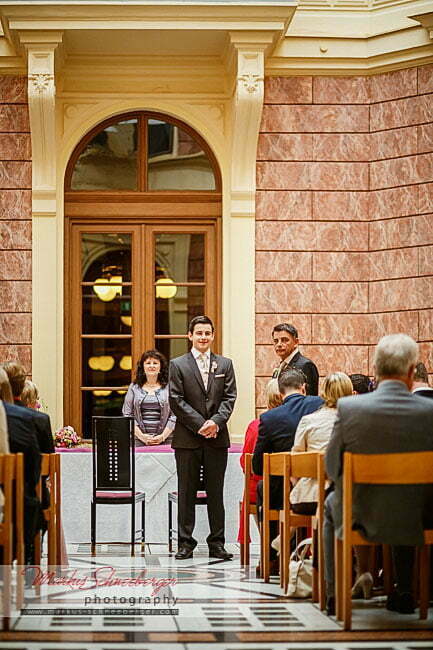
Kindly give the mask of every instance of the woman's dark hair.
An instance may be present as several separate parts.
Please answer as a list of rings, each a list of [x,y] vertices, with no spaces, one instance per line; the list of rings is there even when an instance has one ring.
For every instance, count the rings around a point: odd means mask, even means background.
[[[147,383],[147,380],[143,365],[148,358],[157,359],[160,363],[160,371],[157,380],[161,385],[161,387],[165,387],[168,382],[168,363],[166,357],[158,351],[154,349],[144,351],[137,364],[136,374],[133,382],[141,387],[142,386]]]

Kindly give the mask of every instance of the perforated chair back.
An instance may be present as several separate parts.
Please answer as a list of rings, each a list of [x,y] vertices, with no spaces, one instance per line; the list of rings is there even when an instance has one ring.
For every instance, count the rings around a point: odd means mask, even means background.
[[[93,416],[93,425],[92,435],[93,443],[93,484],[94,494],[99,490],[133,491],[135,486],[134,439],[134,418],[124,417]]]

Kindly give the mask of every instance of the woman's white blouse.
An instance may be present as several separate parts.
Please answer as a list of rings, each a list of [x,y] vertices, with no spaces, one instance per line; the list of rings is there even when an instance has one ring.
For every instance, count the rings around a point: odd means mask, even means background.
[[[300,421],[296,430],[294,443],[291,452],[324,451],[326,448],[330,439],[337,413],[337,409],[324,406],[317,411],[311,414],[304,416]],[[300,478],[290,493],[290,503],[296,503],[315,502],[318,498],[317,480],[309,478]]]

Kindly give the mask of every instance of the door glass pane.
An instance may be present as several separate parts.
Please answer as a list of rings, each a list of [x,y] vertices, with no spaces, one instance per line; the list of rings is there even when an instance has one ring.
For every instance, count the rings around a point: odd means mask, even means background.
[[[155,235],[155,281],[166,279],[175,282],[204,282],[204,255],[205,235],[202,233],[195,234],[165,233]]]
[[[189,322],[193,317],[204,314],[204,293],[205,289],[203,286],[183,287],[174,285],[172,286],[160,286],[155,288],[158,292],[166,291],[166,297],[157,297],[155,301],[155,334],[186,334]]]
[[[185,339],[155,339],[155,348],[163,354],[169,360],[182,355],[188,352],[191,347],[189,341],[186,337]]]
[[[82,235],[81,245],[82,277],[82,282],[109,282],[116,286],[120,282],[131,282],[131,244],[132,238],[131,234],[125,233],[86,233]]]
[[[96,284],[92,287],[83,287],[82,332],[86,334],[131,334],[132,326],[132,311],[131,286],[115,285],[111,284]]]
[[[212,166],[206,154],[197,140],[184,130],[175,125],[155,119],[149,119],[148,124],[148,187],[149,191],[166,190],[215,190],[216,185]]]
[[[138,139],[137,118],[109,125],[93,137],[79,157],[75,165],[71,181],[71,190],[137,190],[137,143]]]
[[[102,387],[109,386],[117,386],[121,387],[129,384],[131,380],[131,339],[110,339],[82,339],[82,386],[89,386]]]
[[[98,416],[118,416],[122,415],[122,408],[126,391],[121,389],[112,391],[97,390],[91,391],[82,391],[82,410],[83,414],[82,421],[82,434],[84,438],[92,438],[91,425],[91,419],[93,415]]]

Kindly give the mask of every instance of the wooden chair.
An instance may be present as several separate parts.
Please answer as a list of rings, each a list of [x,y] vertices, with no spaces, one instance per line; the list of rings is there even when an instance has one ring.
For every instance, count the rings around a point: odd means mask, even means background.
[[[351,630],[352,608],[351,598],[352,578],[352,545],[372,545],[356,531],[352,530],[352,490],[354,484],[393,485],[433,484],[433,451],[428,452],[418,452],[383,454],[353,454],[348,452],[344,452],[343,485],[343,540],[336,539],[336,600],[342,613],[342,618],[345,630]],[[420,601],[420,619],[425,619],[427,615],[429,596],[429,546],[433,544],[433,530],[424,530],[424,545],[421,549],[419,567]]]
[[[41,478],[37,487],[37,494],[40,500],[42,496],[42,485],[43,477],[48,477],[49,481],[50,501],[48,508],[42,510],[44,518],[47,523],[48,561],[48,567],[61,566],[61,495],[60,454],[41,454]],[[40,565],[41,561],[42,541],[42,533],[39,531],[35,539],[35,564]]]
[[[135,455],[134,432],[134,419],[125,417],[92,416],[92,436],[93,486],[91,506],[91,550],[94,555],[96,548],[96,508],[97,504],[106,505],[123,505],[127,504],[131,506],[131,557],[135,554],[136,531],[135,526],[135,508],[137,503],[141,503],[141,527],[139,531],[142,550],[145,542],[145,492],[135,492]]]
[[[321,596],[321,602],[325,600],[324,589],[324,577],[322,553],[323,549],[321,522],[323,522],[323,512],[325,485],[323,454],[316,452],[288,453],[286,460],[285,485],[283,499],[283,508],[279,513],[280,545],[280,583],[285,593],[288,589],[289,579],[290,541],[292,531],[301,528],[311,528],[316,531],[316,540],[318,548],[319,572],[314,571],[313,580],[317,589],[318,582]],[[290,478],[312,478],[318,482],[318,505],[316,516],[296,514],[291,510],[290,501],[290,495],[291,483]],[[317,599],[315,593],[312,600]]]
[[[257,508],[256,504],[252,504],[250,500],[250,480],[253,474],[252,469],[252,454],[245,454],[244,481],[244,493],[243,500],[239,502],[239,509],[240,515],[243,519],[244,542],[240,544],[241,566],[249,566],[250,562],[250,515],[257,515]]]
[[[16,577],[16,606],[17,610],[21,610],[24,599],[24,573],[23,569],[25,562],[24,524],[24,458],[22,452],[15,454],[15,473],[14,484],[15,506],[14,528],[15,556],[18,569]]]
[[[13,559],[13,500],[14,496],[13,491],[13,482],[15,477],[16,467],[16,455],[4,454],[0,456],[0,482],[4,497],[3,514],[3,518],[0,524],[0,543],[3,553],[3,588],[2,592],[3,604],[3,630],[8,629],[11,610],[11,570]]]
[[[288,485],[289,481],[289,465],[290,452],[280,452],[282,453],[263,454],[263,497],[262,518],[260,524],[261,552],[261,559],[260,563],[261,571],[261,576],[265,582],[269,582],[270,574],[270,521],[279,521],[280,510],[270,509],[270,482],[271,476],[283,478],[283,494],[287,493],[289,489]]]

